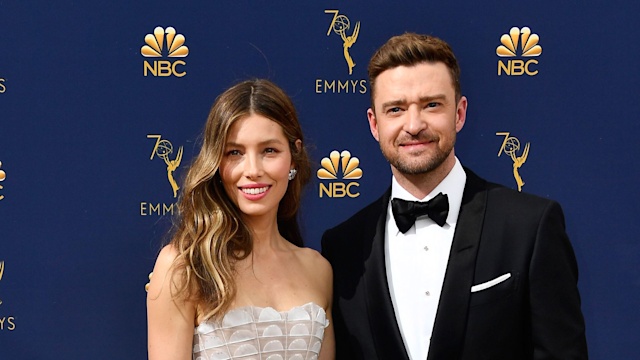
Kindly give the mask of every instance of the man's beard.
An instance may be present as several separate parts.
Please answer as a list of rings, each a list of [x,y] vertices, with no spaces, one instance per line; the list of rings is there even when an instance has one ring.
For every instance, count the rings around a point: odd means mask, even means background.
[[[435,147],[434,152],[424,154],[418,158],[411,159],[414,161],[408,161],[404,159],[397,153],[392,156],[386,153],[383,147],[381,145],[380,148],[382,153],[389,163],[402,174],[413,175],[426,174],[438,168],[447,158],[453,149],[453,143],[444,150],[437,146]]]

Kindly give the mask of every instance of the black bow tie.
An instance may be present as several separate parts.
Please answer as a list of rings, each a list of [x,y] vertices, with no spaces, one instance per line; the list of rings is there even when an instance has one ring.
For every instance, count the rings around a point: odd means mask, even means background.
[[[392,199],[392,211],[398,228],[402,233],[406,233],[414,224],[417,217],[427,215],[436,223],[441,227],[445,224],[449,210],[448,197],[447,195],[440,193],[427,202],[408,201],[396,198]]]

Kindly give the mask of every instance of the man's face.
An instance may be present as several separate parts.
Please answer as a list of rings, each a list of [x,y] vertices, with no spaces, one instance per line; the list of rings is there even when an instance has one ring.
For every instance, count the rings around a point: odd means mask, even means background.
[[[466,116],[467,101],[465,97],[456,102],[454,89],[449,69],[442,63],[421,63],[410,67],[402,66],[386,70],[379,74],[375,82],[374,108],[367,111],[371,133],[378,142],[383,154],[391,164],[394,175],[415,175],[427,173],[445,168],[447,172],[452,168],[455,161],[453,150],[457,132],[462,129]]]

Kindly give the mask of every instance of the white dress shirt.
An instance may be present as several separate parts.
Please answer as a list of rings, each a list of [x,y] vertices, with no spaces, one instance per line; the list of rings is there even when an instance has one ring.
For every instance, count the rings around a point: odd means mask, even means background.
[[[457,157],[454,167],[441,183],[423,199],[417,199],[400,186],[395,178],[392,179],[391,199],[396,198],[413,201],[428,201],[441,192],[448,196],[449,211],[445,225],[441,227],[425,215],[417,218],[415,224],[404,234],[398,230],[389,202],[387,214],[385,240],[385,261],[388,283],[395,314],[409,358],[413,360],[426,360],[436,314],[461,203],[466,179],[466,175]]]

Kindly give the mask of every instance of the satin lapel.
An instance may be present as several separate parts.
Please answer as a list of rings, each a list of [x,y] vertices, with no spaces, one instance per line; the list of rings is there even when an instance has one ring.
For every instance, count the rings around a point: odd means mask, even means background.
[[[461,207],[455,232],[435,321],[429,352],[428,359],[460,359],[464,343],[470,296],[470,291],[474,277],[476,257],[478,250],[481,232],[483,224],[487,198],[486,182],[465,168],[467,176]]]
[[[391,190],[389,189],[383,196],[380,203],[379,216],[376,223],[376,228],[372,238],[366,239],[363,253],[365,268],[364,277],[366,302],[373,338],[379,359],[409,360],[397,323],[389,290],[386,273],[384,243],[387,211]]]

